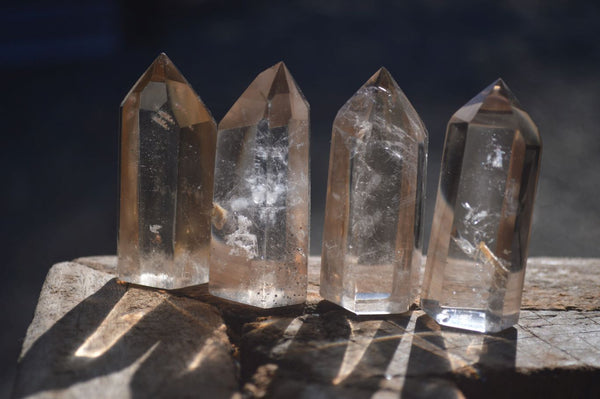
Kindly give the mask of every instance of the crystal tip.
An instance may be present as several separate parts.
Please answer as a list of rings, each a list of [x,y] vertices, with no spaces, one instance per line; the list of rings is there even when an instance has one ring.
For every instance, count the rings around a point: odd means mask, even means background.
[[[377,86],[387,90],[393,89],[396,85],[394,80],[390,73],[386,68],[382,66],[366,83],[367,86]]]
[[[156,58],[154,62],[157,63],[164,64],[172,62],[165,52],[160,52],[158,56]]]
[[[384,66],[383,66],[375,73],[379,75],[390,76],[390,73],[388,69]]]
[[[486,97],[494,96],[492,97],[498,96],[498,95],[505,98],[514,105],[519,106],[519,103],[514,94],[502,78],[498,78],[487,88],[488,93]]]
[[[274,70],[276,74],[281,73],[285,73],[285,72],[287,69],[287,67],[284,61],[280,61],[276,63],[271,67],[266,70]]]
[[[503,79],[499,77],[499,78],[494,81],[492,85],[493,90],[498,91],[504,90],[505,91],[510,91],[510,90]]]

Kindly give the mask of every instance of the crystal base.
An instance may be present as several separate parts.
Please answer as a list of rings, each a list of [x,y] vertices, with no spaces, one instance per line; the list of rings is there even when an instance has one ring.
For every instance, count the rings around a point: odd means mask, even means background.
[[[291,294],[282,289],[272,290],[264,292],[250,290],[228,289],[223,289],[211,287],[210,290],[210,294],[227,300],[265,309],[302,304],[305,302],[305,296],[298,294]]]
[[[497,333],[514,325],[518,322],[519,312],[505,315],[501,317],[492,313],[488,310],[482,309],[452,307],[440,306],[438,301],[430,300],[421,300],[421,308],[440,325],[461,329],[463,329],[485,333]]]
[[[377,294],[369,293],[367,294],[357,294],[355,298],[347,297],[342,297],[341,301],[339,302],[342,307],[358,315],[394,314],[404,313],[408,311],[410,305],[409,301],[399,302],[395,299],[390,298],[389,294]]]

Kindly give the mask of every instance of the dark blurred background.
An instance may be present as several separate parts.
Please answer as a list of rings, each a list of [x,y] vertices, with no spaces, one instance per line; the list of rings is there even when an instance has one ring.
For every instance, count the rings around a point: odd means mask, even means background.
[[[430,133],[430,146],[426,238],[429,233],[446,121],[452,113],[496,78],[502,76],[539,126],[545,143],[530,251],[532,256],[600,256],[600,186],[600,8],[595,1],[516,1],[497,2],[424,0],[419,2],[344,0],[252,1],[183,0],[14,1],[0,10],[0,117],[2,133],[1,169],[4,175],[2,238],[2,300],[0,396],[9,395],[18,354],[45,275],[53,263],[82,256],[116,253],[118,116],[120,101],[160,51],[167,52],[219,121],[258,72],[284,59],[312,107],[312,254],[319,254],[332,120],[340,106],[382,65],[388,68],[420,114]]]

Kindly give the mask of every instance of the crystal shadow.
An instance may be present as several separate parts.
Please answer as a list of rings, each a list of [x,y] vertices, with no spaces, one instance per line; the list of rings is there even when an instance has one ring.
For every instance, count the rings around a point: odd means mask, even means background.
[[[38,393],[55,391],[79,385],[82,393],[93,389],[113,389],[102,393],[108,396],[122,396],[129,393],[133,398],[182,396],[201,391],[212,397],[220,397],[230,395],[237,390],[235,367],[229,353],[230,346],[226,336],[218,330],[222,322],[215,308],[197,301],[174,297],[152,289],[141,290],[119,284],[113,278],[95,293],[77,305],[60,319],[33,344],[19,361],[19,375],[28,377],[16,381],[13,397],[20,398]],[[111,379],[118,378],[120,382],[105,384],[102,377]]]

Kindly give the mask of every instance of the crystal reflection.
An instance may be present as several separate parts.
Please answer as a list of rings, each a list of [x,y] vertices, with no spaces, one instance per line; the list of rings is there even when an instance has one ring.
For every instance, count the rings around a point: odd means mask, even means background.
[[[483,332],[498,332],[515,324],[518,320],[527,256],[527,252],[541,153],[541,140],[537,128],[502,80],[498,80],[456,112],[449,122],[443,154],[440,179],[432,228],[421,305],[439,324]]]
[[[427,132],[417,113],[388,71],[382,68],[369,79],[339,111],[333,124],[323,242],[321,278],[321,296],[357,314],[377,314],[400,313],[407,311],[413,300],[413,286],[418,284],[422,257],[422,218],[427,147]]]
[[[140,78],[123,101],[121,108],[121,155],[120,166],[121,178],[118,251],[119,259],[118,272],[120,279],[133,283],[168,289],[204,283],[208,281],[208,263],[216,132],[216,124],[198,96],[166,55],[162,53]]]
[[[263,308],[292,305],[304,302],[306,291],[309,232],[309,111],[308,104],[284,64],[279,63],[258,75],[219,124],[215,172],[214,204],[210,273],[210,292],[216,296]]]

